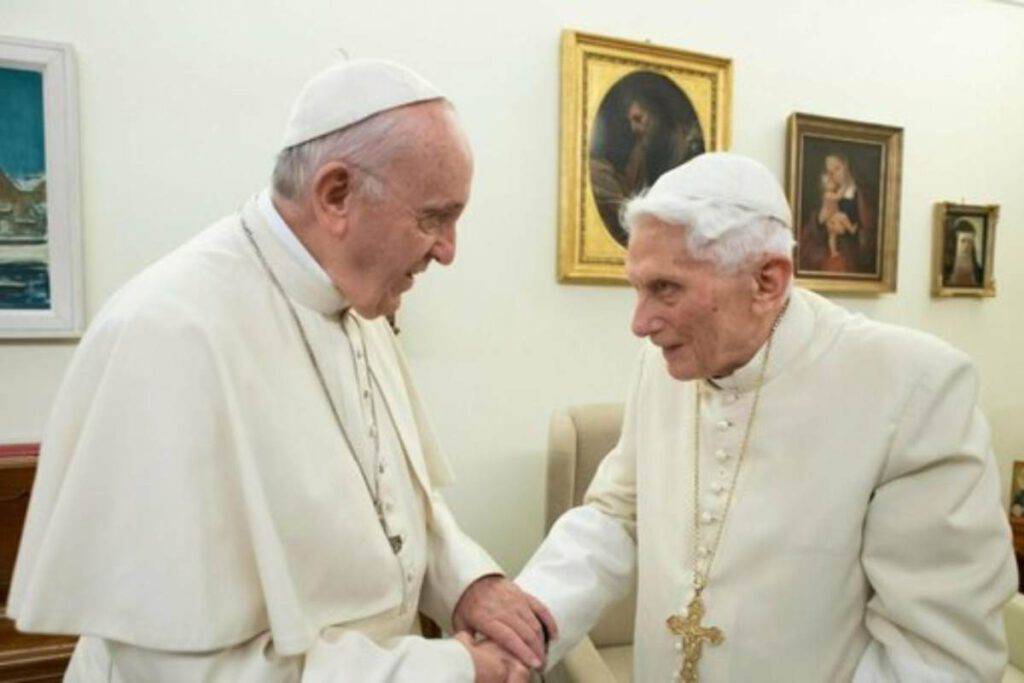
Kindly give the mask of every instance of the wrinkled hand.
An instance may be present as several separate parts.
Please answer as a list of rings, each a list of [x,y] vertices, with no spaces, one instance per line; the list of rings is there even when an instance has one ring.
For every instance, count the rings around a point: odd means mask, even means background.
[[[557,628],[554,619],[542,603],[526,593],[506,578],[499,576],[486,576],[476,581],[468,587],[459,600],[453,616],[453,625],[456,631],[466,630],[482,634],[512,654],[524,664],[533,668],[541,668],[545,657],[545,646],[542,623],[552,641],[557,637]]]
[[[456,634],[455,639],[468,649],[472,659],[475,673],[475,683],[528,683],[531,671],[514,657],[498,645],[492,641],[486,641],[474,642],[474,638],[468,633],[464,631]]]

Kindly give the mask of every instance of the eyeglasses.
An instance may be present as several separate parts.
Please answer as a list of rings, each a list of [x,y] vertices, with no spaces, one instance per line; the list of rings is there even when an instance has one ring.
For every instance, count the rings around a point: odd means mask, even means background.
[[[380,175],[361,165],[346,161],[348,165],[359,170],[363,174],[375,180],[390,200],[397,204],[415,220],[418,229],[427,236],[435,237],[444,231],[448,225],[454,223],[461,211],[461,207],[442,210],[417,210],[394,190],[389,182]]]

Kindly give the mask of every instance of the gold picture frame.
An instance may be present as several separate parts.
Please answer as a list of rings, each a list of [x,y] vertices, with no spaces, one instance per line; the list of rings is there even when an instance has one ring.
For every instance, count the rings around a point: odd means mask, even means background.
[[[1012,471],[1009,504],[1009,519],[1011,527],[1015,554],[1019,557],[1024,554],[1024,461],[1014,461]],[[1024,582],[1024,577],[1021,577],[1022,582]]]
[[[955,297],[960,296],[991,297],[996,295],[993,266],[995,239],[995,230],[999,215],[999,205],[974,205],[940,202],[935,205],[935,223],[933,245],[932,291],[934,297]]]
[[[659,174],[705,151],[727,149],[731,139],[732,60],[655,45],[565,30],[561,42],[561,154],[559,244],[556,274],[560,282],[599,284],[627,284],[624,271],[626,235],[617,218],[621,202],[652,184]]]
[[[816,291],[853,294],[875,294],[896,292],[903,128],[826,117],[795,112],[788,118],[787,135],[786,192],[794,214],[794,273],[798,284]]]

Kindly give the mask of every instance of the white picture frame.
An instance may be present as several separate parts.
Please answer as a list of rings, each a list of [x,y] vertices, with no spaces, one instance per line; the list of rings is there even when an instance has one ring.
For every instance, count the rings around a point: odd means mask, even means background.
[[[80,195],[79,141],[76,68],[73,47],[67,44],[0,36],[0,78],[7,78],[12,83],[28,83],[25,89],[6,88],[10,101],[0,104],[16,110],[22,103],[31,103],[33,83],[39,80],[27,74],[34,72],[41,75],[44,163],[41,177],[19,177],[14,159],[32,155],[0,157],[0,171],[6,174],[0,181],[8,196],[0,199],[0,339],[75,338],[81,335],[85,323]],[[30,129],[10,123],[6,128],[0,125],[0,135]],[[32,279],[24,273],[30,270],[34,274]],[[10,176],[4,169],[6,157]],[[0,97],[5,97],[5,89],[0,89]]]

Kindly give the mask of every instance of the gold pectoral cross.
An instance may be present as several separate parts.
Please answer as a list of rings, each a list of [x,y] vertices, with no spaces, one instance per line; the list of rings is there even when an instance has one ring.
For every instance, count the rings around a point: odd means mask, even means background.
[[[699,592],[691,601],[687,608],[686,616],[673,615],[668,618],[667,625],[671,633],[681,636],[684,657],[679,674],[679,678],[686,683],[698,683],[698,664],[702,655],[703,643],[706,639],[711,645],[718,645],[724,641],[724,635],[718,627],[703,627],[700,623],[706,613]]]

